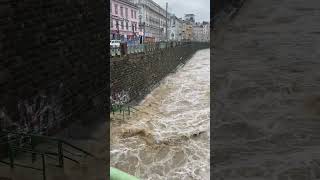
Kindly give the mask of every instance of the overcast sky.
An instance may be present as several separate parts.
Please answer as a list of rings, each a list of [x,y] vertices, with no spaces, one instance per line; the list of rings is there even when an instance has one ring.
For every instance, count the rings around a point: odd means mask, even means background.
[[[195,14],[195,20],[198,22],[206,21],[210,21],[210,0],[152,0],[155,2],[165,9],[166,6],[166,2],[168,2],[168,10],[170,13],[174,13],[177,17],[184,17],[184,14]]]

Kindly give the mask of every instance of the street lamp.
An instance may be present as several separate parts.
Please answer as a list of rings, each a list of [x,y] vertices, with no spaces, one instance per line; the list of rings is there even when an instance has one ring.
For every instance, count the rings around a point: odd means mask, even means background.
[[[143,34],[142,39],[143,37],[142,42],[144,45],[145,33],[145,22],[142,22],[142,16],[140,13],[139,18],[139,28],[141,32],[143,29]]]
[[[120,22],[116,21],[117,35],[118,39],[117,37],[118,40],[120,35],[119,30],[119,23]]]

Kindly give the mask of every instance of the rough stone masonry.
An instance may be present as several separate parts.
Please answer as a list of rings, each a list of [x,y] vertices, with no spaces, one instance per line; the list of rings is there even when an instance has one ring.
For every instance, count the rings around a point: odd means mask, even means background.
[[[200,49],[209,48],[209,43],[198,43],[194,42],[194,43],[173,47],[169,47],[165,49],[162,49],[145,53],[133,54],[128,55],[120,58],[120,57],[111,58],[110,62],[111,74],[111,95],[117,98],[121,98],[121,96],[127,96],[126,100],[133,102],[137,102],[143,98],[147,94],[151,91],[151,88],[161,81],[164,77],[171,73],[181,64],[185,63],[196,51]]]

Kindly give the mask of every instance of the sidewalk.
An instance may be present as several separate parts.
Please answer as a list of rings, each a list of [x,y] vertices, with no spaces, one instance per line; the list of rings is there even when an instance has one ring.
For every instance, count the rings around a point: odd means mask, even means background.
[[[217,38],[215,44],[215,53],[213,57],[213,63],[215,98],[212,102],[216,103],[211,127],[214,133],[213,146],[214,173],[212,178],[218,180],[240,179],[253,180],[270,180],[274,179],[283,180],[299,180],[320,179],[320,81],[320,1],[316,0],[305,1],[301,0],[247,0],[242,8],[232,22],[223,28],[224,33],[219,33],[222,37]]]

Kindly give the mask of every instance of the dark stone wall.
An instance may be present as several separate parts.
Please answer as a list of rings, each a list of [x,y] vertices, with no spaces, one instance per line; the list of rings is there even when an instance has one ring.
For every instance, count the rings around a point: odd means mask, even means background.
[[[125,56],[120,58],[121,57],[112,58],[110,62],[111,74],[111,94],[112,98],[116,101],[125,101],[129,99],[130,103],[140,101],[144,96],[150,92],[152,87],[153,87],[158,83],[166,76],[170,73],[175,71],[176,68],[181,64],[186,62],[196,51],[200,49],[209,48],[209,43],[193,43],[169,48],[151,52],[144,54],[144,53]],[[124,96],[128,97],[130,98],[121,98]]]
[[[94,104],[99,104],[102,98],[93,99],[107,90],[108,71],[106,42],[107,42],[108,3],[102,0],[8,0],[0,2],[0,123],[1,128],[19,129],[25,131],[35,131],[49,134],[49,129],[58,129],[66,122],[74,120],[78,112],[94,107]]]

